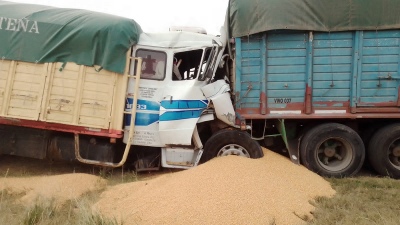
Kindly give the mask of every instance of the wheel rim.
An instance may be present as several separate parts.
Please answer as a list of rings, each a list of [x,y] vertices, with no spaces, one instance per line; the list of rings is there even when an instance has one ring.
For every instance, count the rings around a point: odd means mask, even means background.
[[[389,161],[395,168],[400,169],[400,139],[397,139],[390,144],[387,152],[388,154]]]
[[[318,148],[317,155],[317,160],[321,167],[329,171],[337,172],[345,169],[350,166],[353,159],[353,150],[351,144],[347,141],[341,138],[330,138],[321,142]]]
[[[232,155],[241,156],[245,157],[250,158],[250,154],[249,153],[246,149],[239,145],[235,144],[228,144],[230,145],[226,145],[219,150],[217,154],[217,156],[223,156]]]

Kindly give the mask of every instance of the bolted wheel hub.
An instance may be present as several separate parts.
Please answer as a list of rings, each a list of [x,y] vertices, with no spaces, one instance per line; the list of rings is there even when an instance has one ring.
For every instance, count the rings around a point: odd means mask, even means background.
[[[400,146],[395,146],[397,147],[393,148],[392,152],[393,156],[398,157],[400,157]]]
[[[350,164],[352,160],[351,147],[349,143],[346,140],[338,138],[331,138],[322,142],[319,148],[318,155],[319,162],[320,162],[322,167],[332,171],[337,171],[341,170],[345,168]]]
[[[332,147],[326,147],[324,150],[324,154],[328,157],[333,157],[336,153],[336,149]]]
[[[234,155],[241,156],[245,157],[250,158],[250,155],[246,149],[239,145],[233,144],[229,144],[220,149],[217,155],[217,156],[221,156]]]

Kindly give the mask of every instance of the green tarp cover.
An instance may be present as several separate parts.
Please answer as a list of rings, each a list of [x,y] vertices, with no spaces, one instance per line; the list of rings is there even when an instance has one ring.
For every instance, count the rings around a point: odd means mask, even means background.
[[[67,9],[31,4],[23,4],[4,1],[0,1],[0,58],[5,59],[40,63],[51,62],[74,62],[81,65],[93,66],[96,65],[102,67],[107,70],[119,73],[123,73],[125,68],[127,52],[131,46],[137,43],[139,36],[142,31],[140,27],[134,20],[107,14],[77,9]]]
[[[320,31],[331,32],[335,31],[358,30],[379,30],[400,28],[400,0],[230,0],[229,3],[226,22],[229,27],[231,37],[239,37],[266,31],[280,29]]]

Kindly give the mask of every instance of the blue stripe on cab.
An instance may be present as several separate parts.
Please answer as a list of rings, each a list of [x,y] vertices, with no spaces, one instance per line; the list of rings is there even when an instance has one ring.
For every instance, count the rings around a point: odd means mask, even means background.
[[[162,101],[161,102],[161,106],[166,109],[185,109],[202,108],[206,108],[207,106],[208,101],[206,100],[171,100],[173,101],[168,100],[164,100]]]
[[[196,110],[178,111],[170,111],[163,113],[160,117],[160,121],[169,121],[185,119],[199,118],[203,110],[204,109],[198,109]]]

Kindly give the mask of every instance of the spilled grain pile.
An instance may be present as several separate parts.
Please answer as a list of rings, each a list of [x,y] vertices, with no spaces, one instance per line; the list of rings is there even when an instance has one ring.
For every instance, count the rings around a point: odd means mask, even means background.
[[[301,218],[311,218],[310,212],[315,208],[308,202],[317,196],[331,196],[335,193],[328,182],[303,167],[292,164],[288,159],[270,151],[264,151],[265,156],[260,159],[253,159],[231,156],[216,158],[204,164],[192,169],[175,173],[167,174],[152,180],[123,184],[112,187],[103,193],[100,200],[95,204],[94,208],[106,216],[118,218],[125,224],[279,224],[303,224],[304,222]]]
[[[56,204],[63,204],[65,201],[70,200],[77,199],[87,192],[104,189],[106,185],[106,181],[105,180],[93,175],[78,173],[72,173],[74,174],[69,174],[49,176],[26,177],[18,178],[12,177],[0,178],[0,191],[5,189],[11,193],[22,194],[20,201],[25,204],[34,204],[38,199],[47,200],[54,200]]]

